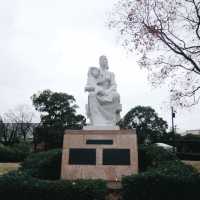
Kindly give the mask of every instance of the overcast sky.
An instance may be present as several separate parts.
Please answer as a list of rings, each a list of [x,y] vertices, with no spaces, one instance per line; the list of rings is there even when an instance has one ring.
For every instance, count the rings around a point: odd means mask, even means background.
[[[141,71],[137,65],[137,58],[134,54],[130,55],[123,49],[117,41],[117,35],[106,27],[106,14],[112,9],[113,3],[117,0],[80,0],[76,1],[70,0],[0,0],[0,115],[21,104],[26,104],[31,105],[30,96],[38,91],[49,89],[53,91],[64,92],[74,95],[80,108],[78,112],[85,114],[85,106],[87,99],[87,95],[83,89],[86,82],[88,66],[98,66],[98,59],[100,55],[105,54],[109,60],[110,71],[115,73],[123,109],[122,116],[135,105],[151,106],[166,120],[171,124],[170,119],[170,110],[166,103],[169,99],[168,87],[164,87],[154,90],[150,85],[147,80],[145,71]],[[182,130],[189,129],[196,129],[200,128],[199,121],[199,105],[187,111],[178,111],[176,118],[176,126]]]

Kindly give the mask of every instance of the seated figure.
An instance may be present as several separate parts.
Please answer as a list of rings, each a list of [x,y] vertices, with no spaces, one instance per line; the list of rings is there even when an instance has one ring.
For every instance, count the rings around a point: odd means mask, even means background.
[[[89,92],[88,99],[88,103],[86,106],[87,115],[90,120],[90,124],[91,126],[106,127],[116,127],[116,123],[120,120],[120,114],[121,110],[120,97],[118,93],[117,92],[114,73],[108,71],[108,62],[106,57],[105,56],[101,56],[99,60],[100,66],[100,68],[93,67],[89,68],[88,75],[88,79],[86,87],[85,86],[85,91]]]

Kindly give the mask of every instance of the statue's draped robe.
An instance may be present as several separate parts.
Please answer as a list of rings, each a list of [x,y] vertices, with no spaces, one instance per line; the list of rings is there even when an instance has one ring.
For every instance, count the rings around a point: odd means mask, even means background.
[[[115,79],[114,73],[110,72],[106,70],[100,70],[100,77],[96,79],[94,79],[90,73],[89,69],[88,76],[88,80],[86,88],[87,87],[94,87],[95,91],[89,92],[88,99],[88,104],[86,105],[87,113],[91,123],[91,125],[96,126],[115,126],[116,124],[120,119],[120,113],[121,109],[120,98],[119,94],[117,93]],[[103,94],[99,93],[99,91],[102,91],[103,89]]]

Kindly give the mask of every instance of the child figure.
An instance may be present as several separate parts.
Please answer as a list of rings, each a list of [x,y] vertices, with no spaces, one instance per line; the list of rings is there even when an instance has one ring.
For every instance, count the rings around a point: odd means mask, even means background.
[[[86,112],[92,126],[115,126],[116,124],[120,119],[121,104],[120,103],[120,97],[117,91],[117,86],[115,81],[115,77],[114,73],[109,71],[108,62],[106,57],[105,56],[101,56],[99,60],[100,68],[92,67],[90,67],[88,71],[88,75],[87,84],[85,88],[85,91],[89,92],[88,97],[88,103],[86,106]]]
[[[85,88],[85,91],[91,92],[95,92],[98,86],[97,84],[98,82],[99,77],[100,79],[100,70],[98,68],[94,67],[90,67],[88,73],[88,77],[87,84]]]

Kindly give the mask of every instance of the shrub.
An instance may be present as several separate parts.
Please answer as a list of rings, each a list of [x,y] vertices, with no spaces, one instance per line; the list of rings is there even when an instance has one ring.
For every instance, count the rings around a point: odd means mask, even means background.
[[[18,143],[20,144],[16,144],[12,146],[6,146],[1,144],[0,147],[0,162],[20,162],[24,160],[30,153],[31,149],[30,148],[30,144],[24,143]]]
[[[178,153],[176,154],[179,159],[184,160],[196,161],[200,161],[200,153]]]
[[[35,153],[31,154],[21,165],[21,170],[36,178],[43,179],[51,180],[55,180],[60,178],[61,170],[61,159],[62,153],[61,149],[55,149],[50,151]]]
[[[21,142],[19,143],[15,143],[12,147],[12,148],[17,150],[21,152],[26,152],[28,156],[28,152],[29,154],[31,150],[31,143],[27,142]]]
[[[197,199],[200,195],[200,189],[199,191],[200,183],[200,179],[199,175],[187,176],[170,176],[162,175],[158,173],[154,172],[147,172],[136,175],[130,176],[128,176],[123,178],[122,183],[122,195],[124,200],[134,200],[132,199],[141,200],[180,200]]]
[[[141,145],[138,150],[139,152],[139,156],[138,154],[139,160],[139,171],[142,172],[148,170],[148,168],[155,168],[162,162],[175,160],[179,160],[178,159],[175,154],[174,154],[170,151],[167,150],[162,147],[160,147],[156,145],[152,145],[144,146],[146,145]]]
[[[9,200],[17,199],[24,200],[53,200],[57,199],[62,200],[104,200],[106,191],[106,183],[101,180],[88,180],[66,181],[53,181],[41,180],[31,177],[25,173],[17,172],[13,173],[10,173],[6,175],[0,177],[0,195],[2,199]]]
[[[36,127],[34,130],[34,140],[36,144],[44,143],[45,145],[45,150],[48,150],[58,148],[62,148],[64,132],[64,129],[61,127]]]
[[[198,172],[195,168],[190,165],[185,164],[182,162],[178,160],[176,161],[170,161],[162,162],[155,168],[149,169],[148,172],[150,173],[154,173],[165,176],[170,176],[183,177],[187,177],[192,176],[198,173]]]

